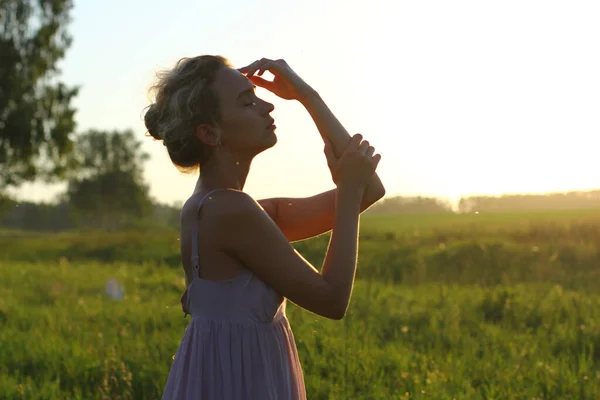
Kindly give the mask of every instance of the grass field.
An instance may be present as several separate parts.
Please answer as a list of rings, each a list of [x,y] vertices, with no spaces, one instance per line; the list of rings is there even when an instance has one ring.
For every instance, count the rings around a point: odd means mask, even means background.
[[[290,304],[288,312],[304,368],[309,399],[600,399],[600,211],[551,213],[455,215],[368,216],[363,218],[358,278],[348,316],[342,321],[326,320]],[[0,399],[159,399],[172,358],[189,319],[183,320],[179,300],[185,284],[178,264],[177,232],[67,233],[58,235],[14,233],[0,232]],[[322,237],[296,244],[299,251],[320,268],[328,238]],[[114,279],[124,287],[124,298],[115,300],[105,294],[106,283]]]

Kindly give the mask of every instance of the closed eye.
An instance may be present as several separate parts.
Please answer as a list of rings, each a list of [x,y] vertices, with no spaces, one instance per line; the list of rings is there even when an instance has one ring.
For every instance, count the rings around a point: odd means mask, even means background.
[[[255,98],[255,92],[256,86],[252,87],[244,90],[238,94],[237,98],[240,99],[245,99],[245,101],[242,106],[253,106],[257,104],[252,100]]]

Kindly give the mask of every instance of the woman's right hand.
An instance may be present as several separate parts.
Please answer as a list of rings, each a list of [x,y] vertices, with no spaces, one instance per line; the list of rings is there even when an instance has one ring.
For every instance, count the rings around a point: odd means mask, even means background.
[[[369,182],[371,180],[381,158],[381,154],[374,154],[374,148],[370,146],[368,141],[362,141],[362,134],[356,134],[351,139],[340,158],[336,159],[331,149],[330,145],[326,145],[325,152],[330,169],[335,182],[338,187],[353,188],[364,190]]]

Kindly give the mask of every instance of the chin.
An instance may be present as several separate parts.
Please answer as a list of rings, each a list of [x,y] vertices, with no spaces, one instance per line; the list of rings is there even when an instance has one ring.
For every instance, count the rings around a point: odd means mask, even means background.
[[[266,146],[265,150],[274,146],[278,141],[278,140],[277,136],[273,133],[270,135],[269,135],[266,141]]]

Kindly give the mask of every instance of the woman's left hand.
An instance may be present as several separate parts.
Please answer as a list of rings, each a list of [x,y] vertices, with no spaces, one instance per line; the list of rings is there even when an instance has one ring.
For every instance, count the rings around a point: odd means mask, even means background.
[[[304,101],[314,90],[294,72],[284,60],[273,60],[262,58],[245,67],[237,70],[246,75],[248,79],[258,86],[267,89],[282,99]],[[274,81],[269,81],[261,77],[266,70],[274,75]],[[258,75],[254,75],[257,71]]]

